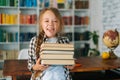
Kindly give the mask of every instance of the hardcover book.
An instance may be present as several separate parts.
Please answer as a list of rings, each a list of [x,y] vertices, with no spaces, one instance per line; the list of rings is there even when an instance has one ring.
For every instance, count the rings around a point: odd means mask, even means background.
[[[65,44],[53,43],[43,43],[41,46],[41,50],[64,50],[62,51],[68,50],[72,50],[70,51],[74,50],[74,48],[73,44]]]
[[[65,59],[73,59],[73,55],[71,54],[41,54],[40,57],[42,59],[62,59],[60,60]]]
[[[74,52],[75,51],[61,51],[57,50],[59,51],[55,50],[44,50],[40,52],[40,56],[42,54],[68,54],[68,55],[72,54],[73,56]]]
[[[75,63],[76,62],[72,59],[68,60],[57,60],[59,59],[55,60],[49,60],[51,59],[47,60],[49,59],[45,60],[41,60],[41,64],[54,65],[74,65]]]
[[[56,65],[73,65],[74,64],[74,60],[73,56],[74,52],[74,48],[73,44],[66,44],[52,43],[43,43],[41,46],[40,59],[41,57],[41,64]]]
[[[56,47],[43,47],[45,48],[41,48],[41,50],[63,50],[61,51],[70,50],[74,50],[74,48],[69,48],[65,47],[67,48],[62,47],[64,48],[60,47],[62,48]]]
[[[71,42],[71,44],[65,44],[53,43],[44,43],[40,46],[43,47],[57,47],[62,48],[63,47],[74,48],[74,46]]]

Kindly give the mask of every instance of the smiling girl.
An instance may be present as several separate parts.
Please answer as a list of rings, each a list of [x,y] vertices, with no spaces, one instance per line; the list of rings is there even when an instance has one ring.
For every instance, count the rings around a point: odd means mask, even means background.
[[[28,69],[32,71],[32,77],[33,77],[35,72],[39,71],[43,72],[42,73],[35,77],[34,80],[71,80],[70,74],[69,73],[69,69],[71,69],[75,66],[71,66],[55,65],[46,65],[40,64],[40,60],[39,55],[41,47],[41,45],[43,42],[48,43],[61,43],[59,44],[69,43],[69,39],[68,38],[64,36],[65,37],[61,36],[61,35],[63,28],[63,23],[62,18],[58,10],[59,9],[53,8],[47,8],[43,9],[40,13],[39,20],[39,24],[40,30],[38,31],[40,31],[38,36],[33,37],[30,42],[28,53],[29,54],[28,65]],[[30,79],[33,80],[33,78]]]

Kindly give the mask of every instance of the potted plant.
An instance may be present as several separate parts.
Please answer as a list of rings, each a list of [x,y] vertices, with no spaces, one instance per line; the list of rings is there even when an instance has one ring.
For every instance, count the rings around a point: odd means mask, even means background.
[[[92,31],[94,32],[89,32],[89,36],[91,40],[92,38],[92,41],[95,46],[95,48],[90,48],[88,54],[88,56],[99,56],[100,54],[99,49],[98,51],[98,46],[99,36],[96,31]]]

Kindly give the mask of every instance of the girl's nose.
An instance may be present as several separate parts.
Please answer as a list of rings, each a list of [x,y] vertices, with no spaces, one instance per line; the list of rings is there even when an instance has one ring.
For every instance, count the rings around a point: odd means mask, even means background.
[[[49,25],[53,25],[53,21],[49,21]]]

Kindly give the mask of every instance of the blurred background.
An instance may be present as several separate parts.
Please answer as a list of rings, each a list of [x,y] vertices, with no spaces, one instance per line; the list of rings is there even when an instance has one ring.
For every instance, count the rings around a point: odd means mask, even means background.
[[[120,0],[0,0],[0,77],[3,77],[2,73],[2,69],[4,62],[4,60],[9,59],[18,59],[18,56],[23,49],[28,49],[30,40],[32,37],[38,35],[39,33],[38,17],[41,10],[42,9],[46,7],[54,7],[58,8],[62,16],[64,23],[64,32],[66,36],[70,39],[71,43],[74,43],[75,50],[74,58],[78,58],[82,56],[91,56],[89,53],[93,52],[92,56],[96,56],[100,56],[102,51],[108,51],[108,48],[103,44],[102,40],[103,34],[106,30],[111,29],[115,29],[115,28],[120,32],[120,5]],[[118,46],[115,50],[115,54],[120,57],[120,46]]]

